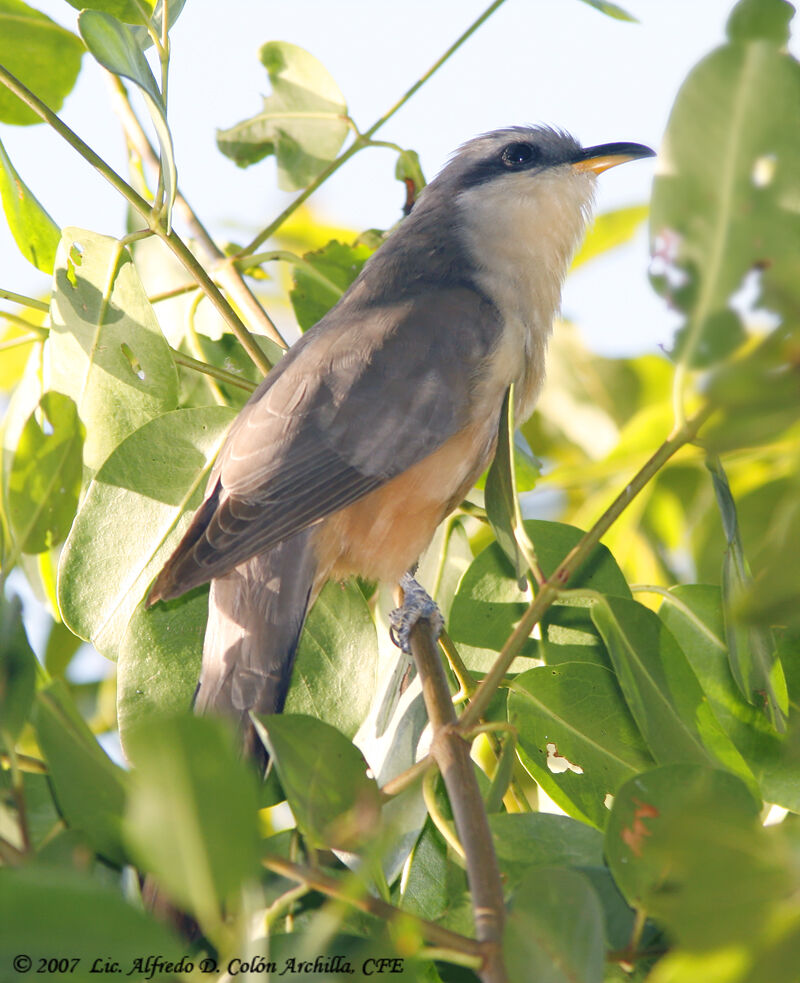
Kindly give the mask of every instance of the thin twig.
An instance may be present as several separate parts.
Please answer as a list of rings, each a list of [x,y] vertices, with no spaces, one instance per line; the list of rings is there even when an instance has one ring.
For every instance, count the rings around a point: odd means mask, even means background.
[[[457,721],[443,664],[439,656],[430,621],[422,617],[411,630],[410,643],[421,684],[428,717],[433,733],[430,754],[442,775],[451,805],[458,837],[464,851],[473,909],[477,939],[481,943],[484,962],[479,974],[483,983],[505,983],[507,977],[503,963],[501,945],[505,911],[501,878],[484,803],[481,796],[470,754],[470,746],[458,733]]]
[[[49,305],[47,302],[11,291],[4,288],[0,288],[0,298],[14,302],[23,306],[31,308],[47,313],[49,310]]]
[[[351,882],[330,876],[317,869],[297,864],[280,857],[269,855],[263,857],[261,862],[268,870],[307,886],[329,897],[344,901],[362,911],[384,921],[409,920],[418,928],[421,936],[433,944],[478,957],[482,956],[482,948],[477,941],[449,930],[429,921],[419,918],[369,894],[354,895]]]
[[[363,133],[358,133],[353,143],[327,167],[263,230],[243,249],[238,253],[236,257],[246,256],[254,252],[275,233],[294,211],[299,207],[334,173],[348,160],[362,149],[370,145],[371,137],[397,113],[426,82],[502,4],[506,0],[494,0],[486,9],[406,92],[395,104]]]
[[[287,345],[274,323],[250,289],[240,272],[219,248],[183,194],[178,190],[175,201],[174,208],[188,227],[193,239],[204,250],[206,262],[219,284],[226,289],[252,324],[285,349]],[[146,164],[153,169],[159,169],[158,157],[130,103],[127,91],[121,80],[108,72],[112,102],[129,144]]]

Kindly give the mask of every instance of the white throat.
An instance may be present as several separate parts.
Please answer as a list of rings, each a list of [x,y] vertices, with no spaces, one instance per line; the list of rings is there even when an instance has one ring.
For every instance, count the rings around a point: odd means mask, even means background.
[[[562,282],[585,229],[592,210],[595,176],[576,172],[566,165],[535,173],[527,172],[511,174],[461,192],[456,200],[461,234],[477,270],[476,283],[496,305],[504,321],[504,331],[492,356],[491,378],[486,385],[504,391],[512,381],[516,387],[515,416],[520,423],[531,413],[544,377],[544,358],[553,320],[560,306]]]

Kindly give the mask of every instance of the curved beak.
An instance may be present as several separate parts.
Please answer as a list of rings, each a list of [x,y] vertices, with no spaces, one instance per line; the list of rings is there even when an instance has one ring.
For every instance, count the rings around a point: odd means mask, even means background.
[[[598,174],[610,168],[626,162],[638,159],[655,156],[655,151],[641,144],[626,142],[605,144],[583,149],[579,153],[570,163],[574,170],[581,172],[589,171]]]

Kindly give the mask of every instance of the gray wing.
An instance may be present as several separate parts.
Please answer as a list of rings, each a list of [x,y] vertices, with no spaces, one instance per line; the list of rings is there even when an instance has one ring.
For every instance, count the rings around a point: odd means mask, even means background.
[[[149,601],[174,596],[223,573],[367,494],[434,451],[473,419],[474,380],[497,339],[500,329],[496,308],[473,289],[456,287],[431,291],[389,306],[342,302],[299,341],[268,376],[234,422],[209,479],[206,499],[187,533],[155,584]]]

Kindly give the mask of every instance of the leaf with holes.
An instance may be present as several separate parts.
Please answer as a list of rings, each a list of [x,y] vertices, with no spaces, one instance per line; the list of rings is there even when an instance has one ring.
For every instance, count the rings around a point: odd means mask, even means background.
[[[759,821],[760,804],[736,776],[712,767],[681,764],[656,768],[629,781],[617,794],[605,833],[605,854],[616,882],[629,902],[657,919],[688,948],[703,950],[726,945],[735,950],[745,940],[758,939],[765,928],[780,925],[777,908],[793,891],[793,864],[780,828],[764,828]],[[792,920],[796,925],[796,910],[792,907]]]
[[[74,633],[92,642],[102,654],[115,659],[132,616],[150,584],[188,526],[192,511],[201,502],[207,475],[235,413],[226,407],[215,406],[173,411],[147,423],[120,443],[94,478],[84,498],[61,555],[58,580],[59,600],[64,620]]]
[[[508,699],[508,721],[518,731],[520,759],[525,768],[555,802],[571,816],[602,828],[608,815],[607,800],[625,780],[653,765],[653,761],[627,708],[614,675],[609,669],[592,663],[574,662],[551,667],[538,667],[525,672],[514,681]]]
[[[116,240],[80,229],[66,228],[57,253],[51,308],[52,327],[47,348],[51,387],[71,397],[77,403],[79,417],[86,428],[84,462],[91,472],[96,471],[120,441],[146,422],[176,407],[178,387],[175,365],[127,249]]]
[[[670,116],[661,155],[664,163],[654,185],[650,229],[654,263],[661,268],[653,284],[687,319],[678,336],[674,355],[691,365],[709,364],[729,354],[743,339],[743,325],[729,302],[750,271],[760,271],[759,304],[792,318],[800,298],[800,254],[795,246],[800,236],[800,217],[794,204],[800,194],[800,129],[785,122],[795,118],[800,98],[800,65],[775,39],[765,40],[758,31],[748,37],[740,18],[732,19],[729,29],[735,40],[714,51],[694,68],[679,91]]]

